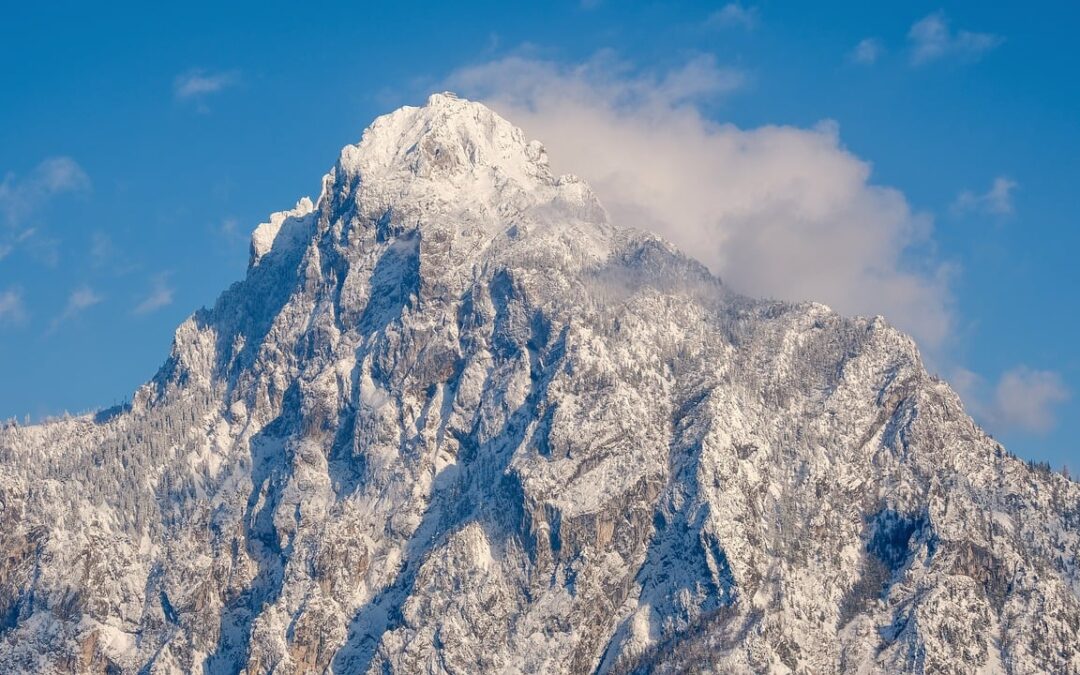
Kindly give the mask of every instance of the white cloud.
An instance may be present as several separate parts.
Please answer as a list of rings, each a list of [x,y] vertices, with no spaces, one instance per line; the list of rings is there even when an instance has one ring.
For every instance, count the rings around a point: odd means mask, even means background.
[[[1052,430],[1057,425],[1056,408],[1070,398],[1070,393],[1059,373],[1048,370],[1036,370],[1023,366],[1017,366],[1003,373],[991,391],[987,392],[986,382],[982,377],[965,369],[958,369],[950,379],[953,386],[967,404],[970,414],[994,432],[1014,430],[1043,434]]]
[[[20,236],[16,238],[16,242],[22,244],[31,257],[47,267],[56,268],[60,261],[60,249],[62,242],[60,238],[41,233],[32,228],[23,232]]]
[[[94,267],[102,267],[115,257],[117,251],[108,235],[100,231],[95,231],[91,237],[91,244],[89,250],[89,255],[91,262]]]
[[[21,289],[13,288],[0,292],[0,324],[15,323],[21,322],[25,317],[25,309],[23,303]]]
[[[759,21],[759,11],[757,7],[746,7],[738,3],[729,3],[709,16],[706,21],[707,26],[720,28],[739,27],[750,30],[756,27]]]
[[[957,213],[978,212],[993,215],[1009,215],[1014,212],[1013,193],[1018,186],[1016,182],[1004,176],[996,177],[991,186],[985,193],[977,194],[968,190],[962,191],[955,200],[952,206],[953,211]]]
[[[84,284],[74,289],[70,295],[64,309],[61,314],[54,318],[50,326],[50,332],[53,331],[66,321],[81,313],[85,310],[103,301],[104,297],[96,292],[90,286]]]
[[[911,62],[915,65],[920,65],[951,56],[969,60],[976,60],[984,54],[998,46],[1005,40],[1001,37],[990,33],[978,33],[965,30],[954,31],[950,28],[948,20],[943,11],[938,11],[928,15],[914,24],[909,30],[908,37],[911,48]]]
[[[884,46],[881,40],[877,38],[865,38],[858,43],[849,54],[849,59],[851,62],[863,65],[871,65],[877,62],[877,61],[884,52]]]
[[[180,101],[190,101],[195,102],[199,111],[204,112],[208,111],[205,101],[206,97],[238,84],[240,77],[238,71],[209,72],[202,70],[193,70],[174,77],[173,89],[174,97]]]
[[[996,414],[1001,424],[1039,433],[1049,432],[1055,425],[1054,408],[1069,399],[1069,393],[1058,373],[1052,371],[1034,370],[1021,366],[1006,372],[999,381],[995,390],[995,404]]]
[[[616,223],[655,231],[704,262],[735,289],[757,296],[822,301],[847,314],[883,314],[930,346],[940,345],[951,329],[947,265],[908,263],[909,254],[929,243],[930,219],[914,213],[898,190],[870,184],[870,165],[842,147],[835,123],[825,122],[815,127],[770,126],[748,129],[708,121],[699,104],[740,86],[742,73],[718,67],[710,57],[698,58],[675,70],[648,75],[636,74],[606,54],[584,64],[571,67],[513,56],[453,73],[449,84],[484,100],[549,148],[554,170],[582,175],[592,184]]]
[[[47,159],[37,165],[26,178],[18,179],[13,173],[8,173],[0,183],[0,210],[9,226],[17,226],[54,196],[64,193],[83,191],[90,188],[90,180],[84,170],[70,157],[61,156]]]
[[[104,298],[88,286],[84,285],[74,290],[69,297],[69,300],[66,309],[71,312],[78,312],[101,302]]]
[[[236,83],[237,75],[233,72],[224,72],[212,74],[201,71],[194,71],[177,77],[174,81],[174,95],[180,99],[185,99],[218,92]]]
[[[147,294],[136,306],[132,311],[136,314],[146,314],[171,304],[173,300],[174,289],[167,284],[167,275],[159,275],[153,279],[151,287]]]

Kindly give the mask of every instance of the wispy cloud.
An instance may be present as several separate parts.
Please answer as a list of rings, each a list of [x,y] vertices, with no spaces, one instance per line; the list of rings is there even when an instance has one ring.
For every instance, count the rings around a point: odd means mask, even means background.
[[[637,110],[647,110],[656,115],[670,109],[689,105],[692,109],[698,101],[725,95],[740,89],[746,81],[745,73],[739,69],[720,66],[712,55],[700,55],[690,59],[680,66],[666,71],[632,75],[627,64],[609,51],[601,51],[588,61],[574,65],[561,65],[553,62],[521,56],[512,56],[457,70],[449,78],[449,84],[460,87],[507,109],[514,109],[531,118],[537,117],[538,109],[550,107],[541,100],[542,94],[549,93],[575,106],[598,106],[628,113]]]
[[[884,52],[884,45],[880,39],[872,37],[861,40],[852,50],[848,56],[849,61],[862,65],[871,65],[877,62]]]
[[[10,254],[15,248],[29,239],[35,234],[35,228],[28,228],[16,234],[7,241],[0,244],[0,260],[2,260]]]
[[[195,103],[199,112],[207,112],[206,98],[213,94],[220,92],[239,83],[240,75],[238,71],[222,71],[214,72],[196,69],[177,76],[174,80],[173,87],[174,98],[179,101],[187,101]]]
[[[50,199],[59,194],[89,190],[91,183],[89,177],[76,161],[69,157],[61,156],[46,159],[40,163],[25,177],[20,179],[14,173],[8,173],[0,183],[0,212],[9,226],[17,227]]]
[[[53,200],[62,194],[84,192],[91,188],[91,181],[79,164],[70,157],[62,156],[45,159],[24,177],[8,172],[0,183],[0,261],[19,248],[26,248],[34,258],[48,266],[55,266],[59,261],[59,240],[54,237],[42,236],[40,227],[28,225],[40,217],[40,212]]]
[[[218,92],[237,83],[239,75],[234,71],[214,73],[208,73],[204,71],[193,71],[176,77],[174,81],[174,95],[179,99],[188,99]]]
[[[174,290],[168,283],[168,275],[162,274],[153,278],[149,291],[139,302],[132,311],[136,314],[146,314],[171,304],[173,300]]]
[[[102,231],[95,231],[92,235],[89,253],[91,264],[95,267],[103,267],[116,256],[116,249],[110,237]]]
[[[1055,371],[1034,370],[1024,367],[1018,367],[1007,372],[1001,377],[995,390],[995,407],[1002,424],[1040,433],[1046,433],[1057,424],[1053,408],[1069,399],[1069,393],[1060,375]]]
[[[1005,371],[989,392],[986,381],[980,376],[965,369],[958,369],[950,380],[964,400],[973,416],[992,431],[1021,431],[1043,435],[1053,430],[1057,424],[1057,408],[1072,396],[1059,372],[1048,370],[1036,370],[1021,365]]]
[[[26,314],[21,289],[15,288],[11,288],[4,291],[0,292],[0,324],[9,324],[22,322],[25,318]]]
[[[730,3],[712,13],[706,20],[706,26],[717,28],[724,28],[737,27],[749,30],[753,29],[758,25],[760,18],[760,13],[757,7],[751,6],[747,7],[738,3]]]
[[[61,314],[55,317],[50,326],[50,332],[54,331],[62,324],[80,314],[87,309],[102,302],[105,298],[88,286],[84,284],[73,290]]]
[[[234,237],[240,235],[240,224],[238,218],[231,216],[229,216],[224,218],[221,222],[219,229],[222,234],[228,237]]]
[[[449,86],[486,101],[548,146],[555,170],[579,174],[590,182],[616,223],[657,232],[709,266],[735,289],[755,295],[794,300],[817,299],[847,314],[884,314],[932,348],[949,336],[952,322],[949,266],[932,260],[929,218],[913,211],[900,191],[870,183],[870,165],[844,148],[836,124],[827,121],[811,128],[773,126],[745,129],[709,121],[702,109],[738,87],[742,75],[722,68],[706,57],[666,72],[642,73],[607,56],[574,66],[514,56],[460,70],[451,76]]]
[[[1009,215],[1014,212],[1013,192],[1019,187],[1016,182],[1005,176],[995,178],[990,188],[984,193],[978,194],[969,190],[962,191],[957,197],[952,206],[953,212],[959,214],[974,212],[998,216]]]
[[[233,216],[224,217],[220,222],[210,224],[210,229],[214,236],[220,238],[225,244],[229,250],[236,250],[236,246],[244,243],[249,239],[250,233],[244,229],[239,219]]]
[[[62,241],[59,237],[40,232],[35,227],[23,232],[17,240],[32,258],[49,268],[54,268],[59,265],[61,256],[60,251]]]
[[[101,302],[104,298],[88,286],[84,285],[75,289],[71,294],[65,311],[71,313],[76,313]]]
[[[995,34],[974,32],[965,30],[954,31],[950,26],[948,19],[943,11],[938,11],[928,15],[911,26],[908,35],[911,51],[910,59],[913,65],[922,65],[948,57],[953,57],[969,60],[975,60],[1004,42],[1004,38]]]

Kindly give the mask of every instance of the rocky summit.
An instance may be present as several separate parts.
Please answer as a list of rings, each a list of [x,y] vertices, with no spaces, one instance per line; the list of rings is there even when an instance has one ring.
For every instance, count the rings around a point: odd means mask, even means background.
[[[161,370],[118,409],[0,430],[0,671],[51,673],[900,673],[1080,673],[1080,487],[1066,478],[1016,459],[973,423],[953,390],[925,370],[914,342],[879,318],[844,318],[824,306],[749,299],[653,234],[619,228],[583,180],[551,173],[543,146],[482,105],[443,94],[377,119],[322,179],[321,192],[255,228],[247,276],[182,324]]]

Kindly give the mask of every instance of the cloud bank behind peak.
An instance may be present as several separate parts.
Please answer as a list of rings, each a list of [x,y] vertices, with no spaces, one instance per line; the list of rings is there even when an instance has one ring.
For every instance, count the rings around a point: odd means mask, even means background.
[[[749,129],[709,121],[701,106],[743,86],[744,73],[717,65],[711,57],[697,57],[672,70],[644,74],[604,53],[582,64],[571,65],[515,56],[460,69],[451,75],[447,85],[488,104],[547,146],[555,171],[579,174],[591,183],[617,224],[655,231],[706,264],[736,290],[757,296],[825,302],[845,314],[882,314],[932,349],[943,344],[952,330],[948,266],[924,254],[932,247],[930,217],[914,212],[900,191],[870,183],[871,165],[842,147],[836,123],[825,121],[812,128],[772,125]]]

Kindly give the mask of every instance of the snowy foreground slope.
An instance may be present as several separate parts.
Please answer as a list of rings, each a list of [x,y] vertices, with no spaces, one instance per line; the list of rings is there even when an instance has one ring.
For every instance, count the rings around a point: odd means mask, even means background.
[[[179,327],[167,363],[124,409],[0,432],[0,671],[166,673],[534,672],[1080,673],[1080,487],[1015,459],[974,425],[949,387],[927,374],[912,341],[878,319],[845,319],[821,305],[755,301],[731,293],[702,267],[654,236],[615,227],[582,181],[550,174],[542,147],[481,105],[438,94],[422,108],[405,108],[377,120],[323,179],[322,194],[256,228],[248,276]]]

